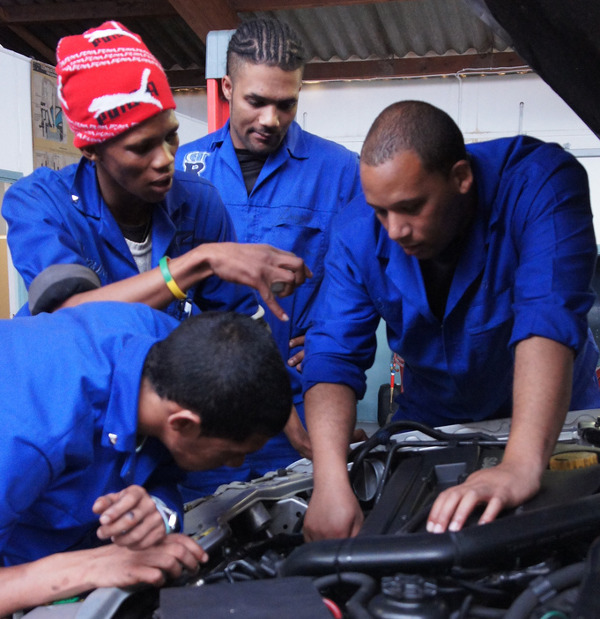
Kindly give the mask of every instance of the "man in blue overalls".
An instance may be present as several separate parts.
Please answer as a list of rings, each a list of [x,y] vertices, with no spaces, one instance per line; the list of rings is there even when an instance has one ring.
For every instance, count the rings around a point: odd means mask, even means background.
[[[594,300],[590,285],[597,253],[586,172],[562,147],[524,136],[466,145],[460,130],[446,113],[424,102],[404,101],[386,108],[371,126],[361,153],[361,178],[365,195],[348,206],[332,236],[317,315],[308,333],[304,369],[307,422],[313,448],[315,486],[304,524],[307,539],[355,535],[362,524],[362,514],[349,486],[347,471],[347,441],[354,424],[356,401],[365,391],[364,371],[373,363],[378,320],[385,319],[390,347],[404,358],[403,393],[399,397],[395,419],[411,419],[435,426],[500,417],[512,417],[512,430],[501,465],[475,472],[462,484],[442,493],[432,508],[427,526],[430,531],[459,530],[477,504],[486,504],[479,522],[489,522],[505,507],[515,507],[536,493],[568,410],[600,408],[600,392],[595,372],[599,354],[585,320]]]
[[[0,439],[0,615],[70,597],[100,587],[124,587],[141,583],[160,585],[181,575],[184,568],[192,574],[207,555],[190,537],[180,533],[183,504],[176,484],[186,470],[200,470],[225,464],[236,465],[284,427],[291,409],[291,390],[286,368],[265,324],[235,312],[206,312],[181,322],[163,312],[138,303],[98,302],[29,317],[0,321],[0,336],[3,352],[0,373],[3,430]]]
[[[255,19],[242,22],[231,38],[227,53],[227,73],[222,82],[224,96],[229,101],[230,119],[222,129],[181,147],[176,156],[176,167],[215,184],[232,218],[239,240],[248,243],[267,243],[302,257],[313,272],[313,277],[292,295],[280,301],[290,320],[284,323],[268,309],[265,315],[284,358],[289,360],[295,409],[284,434],[269,442],[265,449],[248,458],[244,470],[217,472],[213,485],[235,479],[247,479],[287,465],[301,456],[310,456],[310,445],[303,424],[303,400],[299,369],[303,353],[304,336],[323,276],[323,266],[332,221],[344,206],[360,192],[357,155],[337,144],[304,131],[295,120],[305,61],[305,53],[300,38],[287,24],[271,19]],[[185,482],[189,498],[209,492],[211,488],[192,476]]]

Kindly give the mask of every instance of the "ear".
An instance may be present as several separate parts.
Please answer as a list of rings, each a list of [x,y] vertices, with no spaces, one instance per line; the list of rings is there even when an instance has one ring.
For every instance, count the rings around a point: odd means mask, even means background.
[[[184,435],[198,435],[200,432],[201,421],[198,415],[186,409],[180,409],[169,414],[167,421],[172,430]]]
[[[96,150],[93,146],[85,146],[80,149],[84,157],[91,161],[96,161],[98,157]]]
[[[453,165],[450,174],[451,178],[460,194],[465,195],[470,191],[473,184],[473,173],[469,161],[465,160],[460,160]]]
[[[229,75],[225,75],[222,79],[221,83],[223,94],[225,98],[230,103],[232,99],[232,91],[233,87],[231,78]]]

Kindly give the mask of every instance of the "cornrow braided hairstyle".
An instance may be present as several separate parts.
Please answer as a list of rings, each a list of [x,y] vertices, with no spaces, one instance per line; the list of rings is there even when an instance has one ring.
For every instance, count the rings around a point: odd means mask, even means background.
[[[254,64],[265,64],[269,66],[275,66],[285,71],[293,71],[303,68],[306,62],[306,54],[301,40],[295,31],[287,24],[274,19],[264,18],[256,18],[241,23],[230,40],[227,52],[227,74],[231,76],[242,62],[250,62]]]

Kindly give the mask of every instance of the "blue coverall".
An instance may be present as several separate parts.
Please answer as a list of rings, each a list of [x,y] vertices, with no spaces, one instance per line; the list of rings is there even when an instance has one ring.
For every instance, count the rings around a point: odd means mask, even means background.
[[[104,286],[139,274],[138,268],[121,231],[100,193],[96,179],[95,164],[82,156],[81,162],[56,171],[41,167],[10,187],[3,200],[2,214],[8,223],[7,239],[13,262],[28,288],[34,278],[47,267],[54,264],[81,264],[95,271]],[[178,257],[201,243],[235,240],[235,233],[229,216],[215,188],[204,180],[176,172],[171,189],[164,200],[152,208],[152,267],[157,267],[161,256]],[[258,301],[251,288],[226,282],[213,275],[188,291],[188,298],[194,301],[193,313],[202,310],[230,310],[252,315],[257,311]],[[174,300],[165,311],[180,319],[184,317],[184,303]],[[28,309],[25,305],[19,314],[28,315]]]
[[[339,211],[361,192],[357,155],[340,145],[302,130],[295,121],[291,124],[280,147],[268,157],[249,196],[232,142],[229,121],[222,129],[180,147],[176,155],[176,168],[207,179],[216,186],[231,216],[240,242],[266,243],[301,256],[314,274],[290,296],[278,301],[291,319],[283,323],[266,308],[266,318],[285,361],[299,350],[289,348],[290,339],[304,334],[308,327],[311,309],[315,301],[323,276],[323,267],[332,221]],[[283,433],[268,442],[262,450],[247,457],[245,465],[236,471],[226,469],[216,474],[214,486],[236,479],[245,480],[287,465],[300,457]],[[303,407],[301,377],[295,368],[290,368],[295,407],[303,421]],[[183,495],[190,499],[209,491],[197,474],[190,474]]]
[[[0,438],[0,565],[7,566],[28,562],[54,553],[97,546],[103,543],[97,538],[98,516],[92,512],[92,505],[99,496],[119,491],[132,484],[141,485],[182,516],[182,501],[176,486],[182,474],[166,448],[156,438],[148,437],[137,454],[136,449],[139,388],[144,361],[151,346],[168,335],[180,323],[165,313],[135,303],[99,302],[32,317],[0,321],[0,339],[3,351],[0,372],[0,395],[2,403],[2,431]]]
[[[405,254],[399,245],[392,241],[363,197],[356,199],[338,220],[327,257],[326,270],[314,323],[308,331],[303,372],[305,390],[320,382],[348,385],[361,398],[365,391],[365,371],[373,362],[376,345],[376,328],[381,317],[386,322],[389,347],[405,359],[404,393],[399,396],[396,419],[405,418],[435,426],[511,415],[514,345],[528,337],[539,336],[558,341],[575,351],[575,361],[571,410],[600,407],[600,392],[595,374],[598,352],[585,318],[595,299],[590,285],[597,253],[586,173],[582,166],[559,146],[523,136],[473,144],[467,147],[474,171],[477,210],[455,270],[442,321],[432,315],[417,258]]]

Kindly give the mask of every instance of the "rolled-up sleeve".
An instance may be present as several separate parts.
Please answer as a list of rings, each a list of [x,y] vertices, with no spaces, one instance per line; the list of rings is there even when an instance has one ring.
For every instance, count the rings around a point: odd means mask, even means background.
[[[347,385],[354,390],[359,399],[364,396],[366,385],[365,371],[373,364],[376,347],[376,331],[380,317],[368,291],[360,269],[353,257],[361,253],[352,251],[348,244],[357,241],[368,244],[367,236],[349,235],[348,226],[355,226],[358,222],[351,219],[351,215],[343,212],[332,236],[325,263],[325,274],[313,315],[313,319],[306,338],[306,352],[302,374],[305,391],[316,384],[323,382]]]
[[[518,174],[511,182],[517,186],[520,182],[522,189],[514,209],[513,236],[516,240],[519,255],[514,288],[514,324],[510,344],[514,345],[520,341],[532,336],[541,336],[560,342],[578,352],[583,348],[587,337],[587,313],[593,304],[594,296],[590,286],[597,254],[597,248],[592,225],[587,175],[582,166],[571,155],[561,152],[554,155],[557,160],[554,166],[547,160],[529,173],[529,178],[537,179],[534,183]]]

